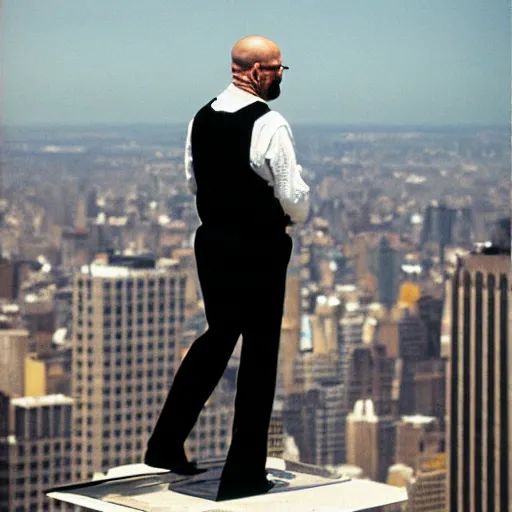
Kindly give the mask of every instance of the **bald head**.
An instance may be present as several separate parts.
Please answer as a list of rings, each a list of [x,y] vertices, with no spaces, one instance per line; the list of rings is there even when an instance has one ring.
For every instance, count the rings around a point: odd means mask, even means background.
[[[232,67],[233,84],[237,87],[251,94],[256,95],[266,100],[272,100],[277,98],[280,94],[280,83],[282,78],[283,70],[280,50],[276,43],[267,38],[259,36],[248,36],[239,40],[233,47],[231,52],[232,60],[231,69]]]
[[[256,63],[266,64],[272,61],[280,58],[281,53],[279,47],[271,40],[267,38],[259,36],[248,36],[239,40],[233,47],[231,52],[232,62],[235,67],[239,67],[243,69],[250,68]]]

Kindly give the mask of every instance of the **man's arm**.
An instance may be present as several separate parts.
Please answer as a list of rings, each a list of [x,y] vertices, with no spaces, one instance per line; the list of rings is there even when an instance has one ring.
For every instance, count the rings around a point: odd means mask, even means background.
[[[265,155],[265,160],[272,173],[273,179],[274,194],[279,200],[285,212],[290,218],[293,224],[299,223],[304,224],[308,217],[310,205],[309,187],[303,180],[301,175],[302,167],[297,164],[293,138],[290,127],[282,124],[275,132]]]
[[[189,123],[187,133],[185,149],[185,173],[189,189],[191,193],[195,195],[197,192],[197,184],[195,178],[193,165],[192,148],[191,139],[193,122],[193,118]]]

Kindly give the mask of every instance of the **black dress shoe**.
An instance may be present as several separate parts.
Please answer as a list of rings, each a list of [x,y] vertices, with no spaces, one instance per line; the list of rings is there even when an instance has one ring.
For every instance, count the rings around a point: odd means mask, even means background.
[[[264,494],[268,493],[275,485],[275,483],[266,479],[265,481],[257,484],[245,482],[221,482],[217,496],[216,501],[221,501],[245,498],[247,497]]]
[[[182,475],[187,475],[191,476],[203,473],[207,471],[207,469],[197,468],[197,462],[193,461],[190,462],[186,460],[171,460],[153,456],[146,454],[144,458],[144,463],[152,467],[171,470],[171,472]]]

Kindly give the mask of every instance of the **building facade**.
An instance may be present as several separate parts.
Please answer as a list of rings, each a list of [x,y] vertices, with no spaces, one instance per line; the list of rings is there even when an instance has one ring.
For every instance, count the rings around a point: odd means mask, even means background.
[[[2,407],[4,413],[10,418],[8,427],[4,424],[0,438],[0,510],[16,512],[31,512],[72,510],[71,507],[46,497],[45,490],[51,487],[68,483],[72,480],[74,466],[79,460],[74,461],[72,457],[71,421],[73,400],[63,395],[47,395],[39,397],[29,397],[11,398],[7,409]]]
[[[146,261],[128,258],[103,265],[87,267],[75,275],[73,296],[72,375],[72,395],[76,400],[73,422],[73,441],[75,452],[80,462],[75,479],[90,479],[95,472],[106,472],[110,467],[141,462],[147,441],[156,423],[173,377],[176,339],[184,322],[187,275],[179,269],[158,268]]]
[[[512,322],[510,312],[511,296],[510,269],[510,255],[493,249],[478,253],[474,252],[458,259],[457,269],[452,279],[451,294],[448,299],[451,303],[451,351],[448,372],[448,395],[447,408],[448,414],[447,437],[449,449],[449,476],[447,486],[447,511],[454,512],[462,511],[466,512],[481,511],[493,512],[509,510],[512,486],[510,434],[511,430],[510,413],[512,394],[510,390],[511,354],[509,334],[512,330]]]

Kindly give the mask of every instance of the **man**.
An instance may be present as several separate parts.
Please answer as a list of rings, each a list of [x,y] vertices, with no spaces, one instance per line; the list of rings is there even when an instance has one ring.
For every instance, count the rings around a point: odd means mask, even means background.
[[[232,84],[216,98],[200,109],[189,125],[186,145],[185,168],[190,189],[196,196],[197,212],[202,223],[197,230],[194,244],[197,267],[209,329],[192,344],[176,375],[160,417],[149,441],[144,461],[148,465],[168,469],[183,474],[194,474],[203,471],[185,457],[184,444],[204,405],[222,376],[240,335],[243,340],[237,383],[232,439],[221,479],[217,501],[268,492],[272,485],[266,478],[267,438],[275,391],[279,343],[283,310],[287,269],[292,249],[292,239],[286,232],[287,225],[305,222],[309,211],[309,188],[301,177],[301,167],[297,165],[291,129],[283,117],[269,108],[267,102],[279,96],[283,70],[280,50],[274,42],[263,37],[249,36],[238,41],[232,49]]]

